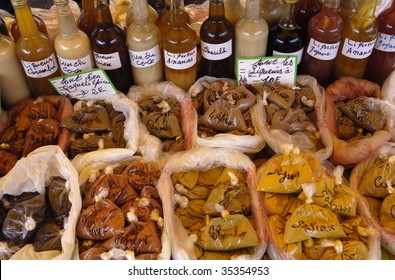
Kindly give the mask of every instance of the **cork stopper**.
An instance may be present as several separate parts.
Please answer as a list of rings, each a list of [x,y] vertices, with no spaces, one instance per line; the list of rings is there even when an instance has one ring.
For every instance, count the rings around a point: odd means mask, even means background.
[[[27,0],[11,0],[11,3],[14,8],[20,7],[25,5],[27,4]]]

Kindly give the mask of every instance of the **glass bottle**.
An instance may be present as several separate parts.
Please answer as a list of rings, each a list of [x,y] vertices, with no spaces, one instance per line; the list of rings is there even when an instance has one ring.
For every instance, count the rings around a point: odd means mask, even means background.
[[[94,68],[94,64],[91,47],[90,46],[90,39],[82,30],[78,29],[77,25],[69,5],[69,0],[54,0],[57,10],[59,27],[59,31],[54,39],[54,45],[62,74],[65,75],[82,72]]]
[[[170,21],[171,13],[170,9],[171,3],[170,5],[170,0],[166,0],[165,7],[165,8],[158,16],[157,25],[161,33],[162,35],[170,25]]]
[[[362,0],[356,14],[351,15],[344,23],[344,28],[342,34],[342,38],[338,54],[335,60],[335,65],[333,73],[333,79],[335,80],[342,76],[349,76],[357,78],[362,78],[366,68],[369,57],[373,50],[377,36],[377,23],[374,14],[377,2],[377,0]]]
[[[78,28],[83,31],[90,37],[92,33],[97,26],[96,11],[95,12],[94,0],[82,0],[82,10],[78,18]]]
[[[8,109],[12,107],[22,100],[31,96],[30,92],[25,75],[19,60],[16,54],[15,43],[10,37],[0,34],[0,81],[1,103],[4,108]]]
[[[223,0],[210,0],[209,7],[209,16],[203,23],[200,30],[201,46],[201,59],[199,69],[199,77],[206,76],[204,75],[220,78],[234,78],[234,54],[233,52],[234,36],[232,25],[225,17],[224,3]]]
[[[240,0],[224,0],[225,16],[226,19],[231,23],[234,28],[236,24],[241,18],[243,16],[244,10],[243,6],[240,4]]]
[[[297,65],[301,62],[303,54],[303,48],[304,48],[301,28],[297,24],[294,19],[294,6],[297,0],[284,0],[285,6],[279,23],[270,29],[269,34],[268,46],[267,55],[272,56],[282,56],[297,55]]]
[[[183,0],[171,0],[171,16],[170,27],[165,32],[163,36],[163,46],[165,66],[165,78],[167,81],[171,81],[186,91],[196,82],[197,74],[197,36],[195,32],[187,23],[186,14]]]
[[[266,21],[261,17],[260,12],[260,7],[259,0],[247,0],[246,2],[244,15],[237,23],[235,29],[235,59],[237,64],[237,58],[257,57],[266,55],[267,43],[269,30]]]
[[[278,24],[281,17],[284,6],[284,4],[282,0],[260,0],[261,6],[261,15],[265,20],[270,28]]]
[[[107,0],[95,0],[95,6],[98,25],[94,30],[91,36],[91,45],[96,66],[103,69],[112,82],[116,89],[126,94],[133,83],[132,73],[128,49],[127,47],[125,35],[121,28],[114,24],[112,18],[108,2]]]
[[[29,87],[33,96],[52,95],[57,94],[54,87],[50,83],[48,79],[60,76],[60,72],[57,60],[55,55],[53,43],[50,40],[44,33],[39,32],[34,20],[29,6],[28,5],[27,0],[12,0],[11,3],[12,4],[17,21],[21,36],[20,38],[16,43],[16,52],[18,57],[21,61],[24,70],[26,74]]]
[[[310,75],[315,77],[320,85],[326,86],[330,83],[331,75],[333,70],[335,58],[336,58],[340,44],[341,38],[343,21],[338,12],[339,0],[325,0],[321,12],[311,18],[309,22],[306,42],[301,66],[302,70],[302,73]]]
[[[304,37],[302,38],[306,38],[307,31],[309,22],[311,18],[315,15],[320,12],[322,5],[321,0],[298,0],[295,4],[295,20],[301,29]]]
[[[343,21],[346,21],[351,15],[356,13],[357,9],[358,9],[360,0],[340,0],[339,9],[339,15],[342,17]]]
[[[36,25],[39,31],[43,33],[48,36],[48,33],[47,28],[44,22],[39,16],[35,15],[33,15],[33,18]],[[16,18],[12,23],[10,29],[11,34],[14,40],[14,42],[17,42],[20,37],[20,33],[17,20]]]
[[[148,3],[150,7],[154,8],[158,15],[159,14],[160,14],[165,7],[165,0],[148,0]]]
[[[154,8],[152,6],[148,5],[149,17],[150,15],[149,19],[155,24],[157,23],[158,18],[158,14]],[[132,24],[133,20],[133,10],[134,0],[133,3],[131,7],[128,10],[126,14],[126,27],[128,27]]]
[[[365,78],[379,84],[381,86],[385,80],[389,75],[395,68],[395,1],[393,1],[390,7],[377,16],[378,30],[378,38],[374,49],[369,59],[368,64],[366,69]]]
[[[133,21],[127,30],[127,40],[133,75],[134,81],[136,85],[141,85],[148,82],[163,81],[163,61],[161,55],[160,40],[160,32],[157,26],[151,21],[146,0],[134,0],[132,8],[133,12]]]
[[[8,29],[5,23],[1,17],[0,19],[0,33],[7,36],[9,35],[8,33]]]

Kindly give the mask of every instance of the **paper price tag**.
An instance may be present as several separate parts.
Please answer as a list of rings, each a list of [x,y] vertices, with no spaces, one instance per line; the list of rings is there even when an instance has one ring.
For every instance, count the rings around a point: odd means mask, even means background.
[[[279,82],[285,84],[295,84],[296,82],[297,56],[275,56],[271,57],[242,58],[237,59],[236,68],[237,66],[237,80],[238,84],[246,84],[268,82]]]
[[[112,83],[102,68],[92,70],[78,73],[55,78],[49,80],[55,88],[59,94],[64,95],[70,98],[83,100],[102,99],[106,97],[117,93],[117,91]]]

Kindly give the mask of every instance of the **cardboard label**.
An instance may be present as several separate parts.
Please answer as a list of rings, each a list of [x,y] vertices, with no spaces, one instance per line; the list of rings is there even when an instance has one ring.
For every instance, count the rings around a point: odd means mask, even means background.
[[[237,81],[239,85],[246,84],[266,82],[279,82],[285,84],[296,84],[297,64],[297,56],[286,56],[276,57],[274,56],[272,57],[243,58],[237,60],[236,67],[237,65]]]
[[[117,94],[117,91],[112,83],[108,77],[105,73],[103,69],[100,68],[92,70],[55,78],[49,80],[53,86],[54,86],[58,93],[66,96],[70,98],[83,100],[102,99],[110,95]]]

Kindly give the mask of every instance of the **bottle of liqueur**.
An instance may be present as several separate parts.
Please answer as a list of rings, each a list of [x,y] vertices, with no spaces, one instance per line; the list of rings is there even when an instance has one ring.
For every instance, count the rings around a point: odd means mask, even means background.
[[[224,0],[225,16],[225,18],[231,22],[232,26],[235,27],[236,23],[240,20],[243,15],[244,11],[243,7],[240,3],[240,0]]]
[[[165,7],[162,11],[158,16],[157,25],[161,33],[162,35],[170,25],[170,20],[171,14],[170,7],[171,5],[170,0],[166,0],[165,3]]]
[[[260,7],[259,0],[247,0],[245,6],[245,10],[244,15],[237,23],[235,29],[235,52],[236,64],[237,62],[237,58],[243,58],[264,56],[266,55],[268,35],[269,31],[268,26],[265,20],[261,17],[260,12]]]
[[[305,39],[307,32],[308,24],[311,18],[315,15],[320,12],[322,5],[321,0],[298,0],[295,4],[295,20],[300,27],[303,33]]]
[[[341,38],[343,21],[338,12],[339,0],[325,0],[321,12],[311,18],[308,25],[307,40],[306,38],[304,53],[301,66],[302,70],[302,73],[310,75],[315,77],[320,85],[326,86],[330,83],[331,76],[333,71],[334,63],[336,57],[339,49]]]
[[[302,33],[301,28],[296,24],[294,17],[294,6],[297,0],[284,0],[285,6],[279,23],[270,29],[269,34],[268,46],[267,55],[272,56],[282,56],[297,55],[297,65],[301,62],[303,54],[304,42],[303,44]]]
[[[265,20],[270,28],[278,24],[281,17],[284,6],[284,4],[282,0],[260,0],[261,10],[261,15]]]
[[[12,107],[22,100],[30,97],[30,91],[27,82],[26,77],[19,60],[16,54],[15,45],[14,41],[10,37],[0,34],[0,87],[1,103],[3,108],[8,109]]]
[[[146,0],[134,0],[132,7],[133,14],[132,12],[133,21],[127,30],[127,41],[131,63],[134,81],[136,85],[141,85],[145,83],[163,80],[163,61],[161,57],[160,38],[160,32],[157,26],[151,21]]]
[[[34,20],[29,6],[26,0],[12,0],[11,3],[13,7],[21,36],[16,43],[16,53],[21,62],[25,72],[30,90],[33,96],[52,95],[57,94],[55,88],[49,83],[48,79],[60,76],[60,72],[54,49],[53,43],[50,40],[44,33],[39,32]]]
[[[377,0],[361,0],[360,5],[356,13],[350,16],[344,23],[344,28],[342,34],[342,38],[338,54],[335,60],[335,65],[333,73],[333,79],[335,80],[342,76],[349,76],[357,78],[362,78],[366,69],[367,64],[376,42],[377,34],[377,23],[374,14],[376,8]]]
[[[43,33],[48,36],[48,33],[47,28],[44,22],[41,18],[36,15],[33,15],[33,18],[36,25],[39,31]],[[14,40],[14,42],[17,42],[20,37],[20,33],[17,20],[16,18],[12,23],[11,25],[10,32]]]
[[[0,18],[0,33],[7,36],[9,35],[8,33],[8,29],[4,21],[2,21],[4,20]]]
[[[97,25],[96,13],[94,3],[95,0],[82,0],[82,10],[78,18],[78,25],[79,29],[83,31],[90,37],[92,33],[97,26],[98,24]]]
[[[197,76],[197,36],[195,32],[187,23],[186,13],[184,9],[184,4],[183,0],[171,0],[171,14],[170,27],[167,28],[163,36],[163,47],[165,67],[165,79],[174,83],[178,86],[186,91],[195,83]]]
[[[233,54],[234,34],[232,25],[225,17],[224,3],[223,0],[210,0],[209,7],[209,16],[203,23],[200,30],[201,46],[201,59],[199,69],[199,77],[206,76],[204,75],[220,78],[234,78],[234,52]]]
[[[55,37],[54,42],[55,49],[62,74],[65,75],[76,73],[92,69],[94,67],[94,63],[89,38],[82,30],[78,29],[77,25],[69,5],[69,0],[54,0],[57,10],[59,29],[59,31]]]
[[[369,59],[368,64],[366,69],[365,78],[372,81],[382,85],[385,80],[389,75],[395,68],[395,1],[393,1],[391,6],[378,15],[377,20],[379,30],[378,36],[375,47]]]
[[[342,17],[343,21],[346,21],[351,15],[356,13],[357,9],[358,9],[360,0],[340,0],[339,11],[340,16]]]
[[[120,28],[114,24],[112,18],[108,3],[108,0],[95,0],[95,6],[98,25],[94,30],[91,36],[91,45],[96,66],[103,69],[112,82],[116,89],[126,94],[133,83],[132,73],[128,49],[126,43],[126,39],[124,33],[121,28]]]

